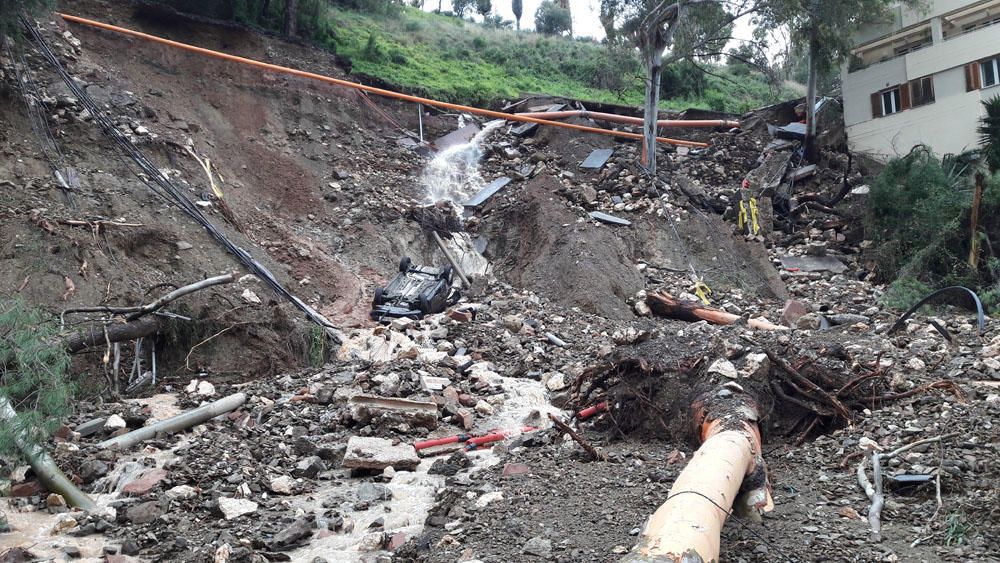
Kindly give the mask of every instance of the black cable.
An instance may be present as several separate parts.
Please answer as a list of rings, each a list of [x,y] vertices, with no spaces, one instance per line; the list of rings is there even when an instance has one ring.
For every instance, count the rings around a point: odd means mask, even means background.
[[[770,548],[774,549],[782,557],[790,561],[795,561],[795,560],[769,540],[752,529],[731,511],[724,508],[707,495],[698,491],[688,490],[679,491],[668,496],[664,503],[678,496],[685,494],[693,494],[701,497],[708,501],[727,515],[727,518],[731,518],[735,521],[747,531]]]
[[[152,191],[167,202],[179,208],[204,227],[213,238],[222,245],[277,294],[289,301],[304,313],[314,323],[328,329],[335,330],[336,326],[285,288],[266,267],[255,260],[251,254],[228,239],[179,188],[174,185],[128,138],[93,100],[85,90],[79,86],[55,56],[38,30],[21,15],[20,20],[44,57],[55,70],[83,107],[90,111],[94,120],[105,134],[120,150],[120,156],[128,169]]]
[[[16,57],[11,45],[12,41],[5,41],[4,45],[7,56],[10,60],[31,128],[37,140],[44,159],[49,166],[57,180],[71,208],[77,209],[72,187],[68,179],[70,168],[66,163],[66,159],[50,129],[39,89],[31,75],[23,50],[19,50]]]

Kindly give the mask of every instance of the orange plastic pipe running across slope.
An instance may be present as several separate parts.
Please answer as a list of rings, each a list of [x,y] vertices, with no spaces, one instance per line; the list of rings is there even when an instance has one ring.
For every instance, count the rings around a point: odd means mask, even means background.
[[[640,140],[644,137],[640,134],[563,123],[450,103],[404,94],[288,67],[276,65],[171,40],[157,36],[72,15],[56,12],[66,21],[90,26],[173,47],[211,57],[256,67],[278,73],[287,74],[355,89],[374,94],[420,104],[511,121],[534,123],[574,130]],[[667,144],[692,147],[708,147],[706,143],[658,137],[656,141]]]
[[[525,113],[515,114],[524,117],[530,117],[551,120],[563,119],[576,116],[611,122],[640,125],[644,124],[643,118],[600,112],[593,112],[584,110]],[[740,127],[740,122],[731,120],[658,120],[657,124],[661,127],[702,127],[706,128],[723,127]]]

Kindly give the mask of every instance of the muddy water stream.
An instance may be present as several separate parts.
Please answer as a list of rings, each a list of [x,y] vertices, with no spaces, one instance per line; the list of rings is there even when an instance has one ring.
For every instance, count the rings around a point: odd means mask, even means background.
[[[504,124],[501,119],[489,123],[467,143],[453,146],[438,153],[426,166],[421,176],[421,181],[426,191],[428,203],[436,203],[440,201],[450,201],[459,205],[484,187],[485,182],[479,171],[479,163],[485,153],[481,143],[490,133]]]

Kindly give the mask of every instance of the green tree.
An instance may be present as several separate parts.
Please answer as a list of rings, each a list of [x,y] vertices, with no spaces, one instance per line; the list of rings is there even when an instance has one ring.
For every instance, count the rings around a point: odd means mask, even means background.
[[[682,61],[688,61],[693,65],[698,58],[714,58],[721,54],[725,44],[731,36],[733,21],[751,11],[750,0],[676,0],[602,0],[600,19],[607,32],[609,46],[623,42],[638,47],[646,73],[642,164],[652,173],[656,173],[656,143],[661,81],[664,66]],[[670,55],[668,59],[663,59],[668,50]]]
[[[477,0],[452,0],[452,11],[457,17],[464,18],[469,14],[477,7]]]
[[[567,32],[571,32],[572,26],[572,20],[570,11],[561,7],[555,2],[551,0],[545,0],[540,5],[535,14],[535,29],[540,33],[551,35],[560,35]]]
[[[492,0],[476,0],[476,9],[478,13],[484,17],[488,16],[492,11]]]
[[[981,118],[978,130],[980,136],[984,159],[991,173],[997,173],[1000,169],[1000,94],[990,99],[982,101],[986,114]]]
[[[37,446],[46,441],[69,412],[73,388],[67,376],[70,360],[68,353],[58,341],[57,327],[39,311],[28,307],[16,300],[0,300],[0,395],[17,411],[17,415],[0,423],[0,458],[19,457],[17,439]]]
[[[487,28],[494,29],[509,29],[513,28],[514,22],[505,19],[498,14],[492,14],[484,16],[482,25]]]
[[[283,25],[284,34],[289,37],[293,37],[297,35],[298,11],[298,0],[285,0],[284,4]]]
[[[516,29],[520,31],[520,20],[522,16],[523,12],[523,5],[522,0],[512,0],[512,11],[515,18],[516,25]]]
[[[815,104],[818,74],[831,71],[848,56],[852,47],[851,40],[854,34],[863,25],[887,20],[891,7],[899,2],[895,0],[767,0],[762,2],[759,14],[755,19],[755,23],[766,28],[785,26],[791,31],[792,40],[808,45],[807,118],[806,155],[813,160],[816,152],[814,140],[816,133]],[[923,0],[902,0],[902,5],[917,6]]]
[[[19,34],[14,32],[19,25],[18,18],[21,15],[31,16],[51,7],[53,3],[52,0],[0,0],[0,44],[7,35],[15,39]]]

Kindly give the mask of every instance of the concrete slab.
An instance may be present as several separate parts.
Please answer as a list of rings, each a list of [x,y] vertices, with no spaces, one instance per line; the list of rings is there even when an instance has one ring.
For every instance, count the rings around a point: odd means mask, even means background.
[[[392,441],[380,438],[354,436],[349,439],[343,461],[343,467],[348,468],[382,470],[390,466],[397,470],[413,470],[421,462],[414,447],[410,444],[401,443],[395,446]]]
[[[842,273],[848,269],[846,265],[838,259],[832,256],[784,256],[780,258],[783,268],[791,270],[796,269],[800,271],[809,272],[818,272],[829,271],[835,273]]]
[[[351,417],[363,424],[387,424],[404,423],[414,426],[424,427],[432,430],[436,428],[438,423],[438,409],[436,404],[432,402],[420,401],[364,394],[360,394],[350,398],[348,405],[351,410]]]
[[[789,174],[789,179],[796,182],[815,175],[817,171],[817,165],[812,164],[807,166],[801,167],[794,170]]]

